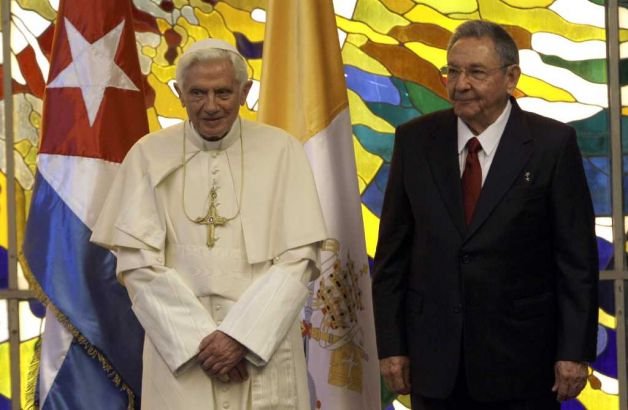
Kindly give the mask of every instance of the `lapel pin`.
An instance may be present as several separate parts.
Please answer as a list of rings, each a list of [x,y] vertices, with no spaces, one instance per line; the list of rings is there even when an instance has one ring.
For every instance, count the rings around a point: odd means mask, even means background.
[[[528,183],[532,182],[532,173],[530,171],[526,171],[524,174],[524,180]]]

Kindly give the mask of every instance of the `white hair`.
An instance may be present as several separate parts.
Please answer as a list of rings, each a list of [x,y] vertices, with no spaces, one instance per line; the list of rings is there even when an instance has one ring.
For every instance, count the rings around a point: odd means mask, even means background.
[[[186,71],[192,66],[197,63],[204,62],[222,60],[228,60],[231,62],[235,72],[235,79],[241,87],[245,84],[248,79],[247,65],[244,59],[241,55],[231,51],[219,48],[205,48],[184,53],[177,62],[176,67],[176,81],[179,86],[183,88],[183,81]]]

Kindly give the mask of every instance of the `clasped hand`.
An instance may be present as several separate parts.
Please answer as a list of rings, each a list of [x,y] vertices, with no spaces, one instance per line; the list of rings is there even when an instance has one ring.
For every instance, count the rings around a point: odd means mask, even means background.
[[[408,394],[411,392],[410,371],[410,359],[406,356],[392,356],[380,360],[380,371],[386,384],[391,391],[400,394]]]
[[[588,373],[588,365],[585,363],[570,361],[557,361],[554,366],[555,376],[555,382],[551,390],[555,392],[559,401],[569,400],[575,398],[583,389],[586,386]]]
[[[214,331],[203,339],[199,346],[199,353],[197,359],[201,367],[209,376],[214,377],[223,382],[240,382],[248,378],[248,373],[246,370],[246,361],[244,358],[247,352],[247,348],[226,334],[220,331]]]

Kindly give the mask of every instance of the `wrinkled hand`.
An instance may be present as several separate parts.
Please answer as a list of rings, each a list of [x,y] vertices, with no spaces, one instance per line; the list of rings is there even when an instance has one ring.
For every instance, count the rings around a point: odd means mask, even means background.
[[[222,381],[227,383],[229,382],[240,383],[248,378],[248,373],[246,369],[246,361],[247,360],[243,359],[227,374],[228,378],[226,378]]]
[[[557,393],[557,399],[560,401],[568,400],[576,397],[586,385],[588,373],[588,367],[586,363],[567,361],[557,361],[554,366],[555,378],[555,382],[552,388],[552,391]]]
[[[244,360],[244,357],[247,351],[247,348],[231,337],[220,331],[214,331],[203,339],[198,347],[200,351],[197,359],[204,371],[211,376],[216,377],[222,380],[227,380],[226,375],[233,381],[242,381],[248,377]]]
[[[392,391],[398,394],[409,394],[411,389],[410,378],[410,359],[406,356],[392,356],[380,360],[380,372],[388,388]]]

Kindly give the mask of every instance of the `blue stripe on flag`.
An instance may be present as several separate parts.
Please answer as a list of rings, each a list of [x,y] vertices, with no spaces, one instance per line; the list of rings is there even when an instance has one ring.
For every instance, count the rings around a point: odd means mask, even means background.
[[[108,380],[99,363],[91,358],[78,344],[72,343],[63,363],[46,397],[45,402],[41,404],[41,410],[82,409],[99,410],[122,409],[127,408],[127,397],[125,393],[118,389]]]
[[[23,249],[33,274],[52,303],[91,344],[99,350],[138,397],[141,389],[141,355],[144,335],[141,327],[131,309],[131,303],[126,291],[115,279],[115,257],[107,250],[89,242],[91,231],[72,211],[41,175],[37,173],[30,213],[25,236],[31,240],[25,242]],[[82,381],[92,383],[88,378]]]

